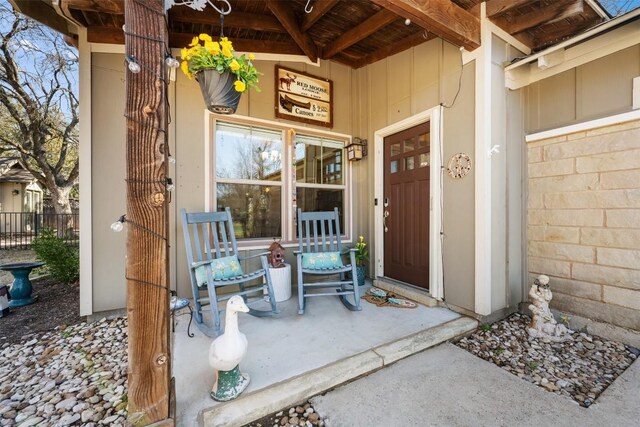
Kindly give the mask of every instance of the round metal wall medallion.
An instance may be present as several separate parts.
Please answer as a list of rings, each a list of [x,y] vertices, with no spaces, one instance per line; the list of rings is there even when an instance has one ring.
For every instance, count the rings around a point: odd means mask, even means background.
[[[472,162],[469,156],[463,153],[457,153],[451,157],[448,163],[447,169],[448,173],[452,178],[456,179],[460,179],[467,175],[471,170],[472,166]]]

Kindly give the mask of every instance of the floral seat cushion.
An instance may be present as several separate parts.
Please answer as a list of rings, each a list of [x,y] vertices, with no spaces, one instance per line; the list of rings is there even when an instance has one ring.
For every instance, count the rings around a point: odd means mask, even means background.
[[[332,269],[339,268],[344,266],[340,253],[341,252],[324,252],[320,253],[302,253],[302,268],[307,269]]]
[[[238,259],[236,255],[223,257],[212,260],[210,264],[214,280],[226,279],[240,276],[244,274]],[[200,265],[195,270],[196,282],[199,287],[207,284],[207,278],[206,265]]]

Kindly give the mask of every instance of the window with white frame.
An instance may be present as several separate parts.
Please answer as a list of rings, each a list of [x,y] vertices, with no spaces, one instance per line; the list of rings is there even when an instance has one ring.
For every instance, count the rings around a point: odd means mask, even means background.
[[[215,132],[212,148],[212,194],[212,210],[222,211],[228,206],[231,210],[236,238],[247,241],[281,239],[285,242],[296,240],[295,214],[298,207],[304,211],[328,211],[337,207],[340,212],[341,231],[348,236],[350,221],[348,184],[349,180],[344,153],[348,138],[333,134],[261,123],[257,124],[222,120],[213,120]]]

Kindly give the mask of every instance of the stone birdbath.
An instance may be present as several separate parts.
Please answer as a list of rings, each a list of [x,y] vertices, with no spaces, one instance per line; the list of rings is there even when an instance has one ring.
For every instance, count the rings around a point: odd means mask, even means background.
[[[0,265],[0,270],[9,271],[14,276],[14,280],[9,290],[9,294],[11,299],[9,305],[12,308],[28,305],[36,301],[37,297],[38,296],[32,297],[32,285],[29,279],[29,275],[33,269],[45,264],[42,262],[21,262],[17,263],[13,263]]]

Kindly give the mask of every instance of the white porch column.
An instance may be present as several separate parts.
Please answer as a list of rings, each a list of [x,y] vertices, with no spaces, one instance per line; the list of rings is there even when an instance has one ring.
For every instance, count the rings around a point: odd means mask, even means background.
[[[492,202],[491,179],[491,163],[488,153],[491,148],[492,134],[492,125],[491,72],[492,34],[486,15],[486,3],[482,2],[481,7],[481,42],[476,59],[476,66],[475,87],[476,91],[475,106],[475,267],[475,313],[482,315],[487,315],[491,313],[491,295],[492,227],[491,210]]]
[[[91,124],[92,117],[91,92],[91,45],[87,40],[87,29],[79,26],[78,42],[79,52],[79,160],[80,204],[79,208],[80,236],[80,316],[93,314],[92,271],[92,220],[91,203],[92,199],[91,152],[92,135]]]

